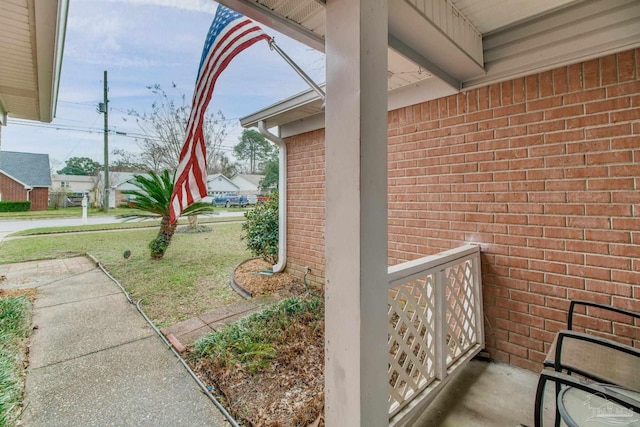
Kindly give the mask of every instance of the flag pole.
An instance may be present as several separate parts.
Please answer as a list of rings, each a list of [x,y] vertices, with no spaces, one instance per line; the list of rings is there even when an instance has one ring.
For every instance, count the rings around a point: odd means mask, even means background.
[[[275,39],[271,38],[268,42],[271,50],[275,50],[300,76],[322,99],[324,102],[326,97],[324,92],[303,70],[275,43]]]

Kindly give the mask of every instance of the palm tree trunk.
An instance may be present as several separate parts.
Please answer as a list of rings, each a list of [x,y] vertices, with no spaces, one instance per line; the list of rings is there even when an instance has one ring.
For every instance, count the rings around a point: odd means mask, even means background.
[[[171,224],[168,216],[166,217],[163,216],[160,225],[160,229],[156,238],[151,242],[149,246],[151,251],[151,258],[157,260],[162,259],[165,253],[171,242],[173,236],[175,232],[177,226],[177,222]]]

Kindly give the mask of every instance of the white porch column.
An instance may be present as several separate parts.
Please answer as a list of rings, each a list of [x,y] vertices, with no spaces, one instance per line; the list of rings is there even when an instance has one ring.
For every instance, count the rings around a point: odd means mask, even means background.
[[[387,378],[387,269],[387,0],[327,0],[326,19],[327,94],[326,103],[326,339],[325,418],[328,426],[361,426],[372,427],[388,425]]]

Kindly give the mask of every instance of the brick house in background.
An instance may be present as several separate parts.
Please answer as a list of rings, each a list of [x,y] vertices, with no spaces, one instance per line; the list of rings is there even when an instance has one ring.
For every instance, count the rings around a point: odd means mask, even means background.
[[[389,111],[388,116],[388,262],[392,265],[470,243],[481,244],[486,347],[492,358],[535,371],[539,370],[556,331],[564,327],[570,299],[585,299],[640,311],[640,48],[549,70]],[[306,118],[307,129],[299,123],[284,140],[287,146],[287,270],[300,275],[310,266],[318,283],[324,284],[325,248],[325,134],[321,120]],[[631,345],[640,345],[640,329],[613,323],[604,326]],[[308,93],[300,94],[301,110],[308,102]]]
[[[0,199],[6,201],[31,201],[31,210],[46,210],[48,207],[48,195],[51,182],[49,159],[48,154],[23,153],[19,152],[3,151],[0,154]]]

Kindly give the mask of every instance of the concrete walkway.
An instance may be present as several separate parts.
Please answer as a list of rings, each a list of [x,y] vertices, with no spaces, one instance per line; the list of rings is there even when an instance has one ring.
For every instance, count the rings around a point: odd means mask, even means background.
[[[22,419],[25,426],[225,426],[229,425],[211,401],[201,391],[189,374],[113,282],[87,258],[79,258],[0,265],[0,275],[6,275],[7,280],[0,285],[4,288],[38,288],[38,293],[33,312],[33,323],[37,328],[32,333],[26,384],[26,410]]]

